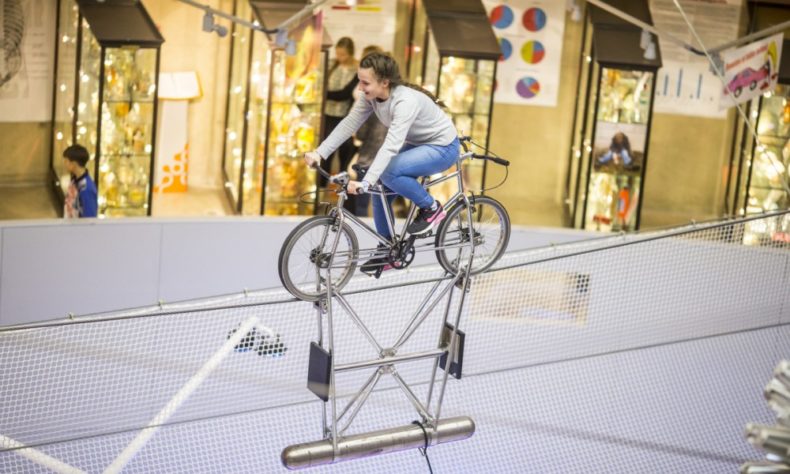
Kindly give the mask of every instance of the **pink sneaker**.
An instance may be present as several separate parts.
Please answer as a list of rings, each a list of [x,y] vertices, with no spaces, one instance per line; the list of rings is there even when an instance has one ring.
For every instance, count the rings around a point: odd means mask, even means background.
[[[437,201],[437,210],[423,209],[421,208],[413,222],[408,226],[407,231],[412,235],[417,236],[425,234],[436,228],[446,215],[442,205]]]

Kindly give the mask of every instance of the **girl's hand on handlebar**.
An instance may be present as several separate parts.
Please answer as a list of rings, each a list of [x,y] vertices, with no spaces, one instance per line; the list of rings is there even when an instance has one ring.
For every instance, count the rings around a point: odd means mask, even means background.
[[[349,194],[361,194],[365,192],[361,182],[359,181],[350,181],[347,186],[347,190]]]
[[[308,167],[315,167],[319,165],[321,161],[320,155],[316,151],[306,152],[304,156],[304,161]]]

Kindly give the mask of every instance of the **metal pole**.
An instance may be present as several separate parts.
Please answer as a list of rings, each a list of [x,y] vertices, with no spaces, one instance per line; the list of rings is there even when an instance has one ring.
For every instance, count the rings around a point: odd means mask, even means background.
[[[337,408],[335,388],[335,376],[333,336],[333,319],[332,302],[333,292],[331,276],[331,271],[334,258],[344,223],[342,211],[338,215],[338,222],[339,230],[335,235],[328,267],[326,273],[326,297],[330,362],[330,372],[329,395],[331,403],[332,422],[331,429],[331,437],[333,452],[336,457],[339,454],[337,442]]]
[[[437,402],[436,415],[436,421],[440,420],[441,408],[448,378],[449,376],[456,349],[458,342],[457,332],[464,306],[464,303],[470,282],[470,278],[474,255],[474,233],[471,206],[468,197],[464,194],[464,200],[468,210],[467,217],[470,235],[470,254],[465,271],[458,309],[450,338],[450,343],[445,370],[443,377],[442,384]]]
[[[423,311],[440,284],[442,283],[442,280],[437,281],[436,283],[413,316],[410,322],[409,322],[399,338],[393,346],[394,350],[400,348],[411,336],[428,316],[433,309],[444,296],[448,290],[452,288],[458,278],[457,277],[449,283],[446,288],[441,291],[438,298],[430,305],[421,319],[415,325],[415,322],[419,316]]]
[[[359,392],[357,396],[352,401],[347,408],[351,407],[354,401],[356,401],[361,394],[362,396],[359,402],[354,408],[345,426],[341,430],[341,435],[349,428],[359,411],[365,403],[370,394],[377,384],[384,370],[380,368],[375,371],[372,378],[369,382],[368,386],[363,388],[365,389]],[[338,417],[338,421],[342,418],[345,413],[345,411]]]
[[[435,378],[439,363],[439,359],[435,359],[433,366],[426,400],[426,405],[430,412],[430,408],[432,397],[433,391],[435,384],[436,379]],[[447,306],[446,306],[442,323],[442,326],[440,330],[439,340],[438,344],[441,345],[442,341],[442,337],[441,335],[445,324],[449,315],[449,312],[452,305],[452,300],[454,288],[454,283],[449,293],[448,298]],[[449,351],[448,354],[449,357]]]
[[[338,365],[335,367],[335,371],[340,372],[356,370],[379,366],[391,365],[397,363],[414,361],[433,358],[436,358],[444,354],[445,350],[441,349],[433,349],[433,350],[397,356],[382,357],[382,358],[369,361]]]
[[[201,4],[192,0],[178,0],[178,1],[203,10],[207,13],[215,15],[229,20],[237,24],[268,34],[273,34],[278,32],[277,28],[269,30],[266,29],[257,22],[250,22],[239,17],[226,13],[221,10],[215,9],[207,5]]]
[[[358,392],[341,412],[338,417],[338,421],[343,418],[351,407],[360,399],[360,402],[353,411],[345,427],[341,430],[341,434],[348,428],[359,410],[364,404],[370,393],[373,389],[380,379],[383,370],[379,368],[371,374],[369,378]]]
[[[379,355],[384,351],[383,347],[377,342],[375,338],[358,316],[356,314],[345,299],[340,293],[335,293],[335,296],[340,304],[347,312],[352,321],[356,325],[369,341],[376,349]],[[330,271],[331,269],[331,261],[330,259]],[[338,231],[338,238],[340,233]],[[334,257],[334,251],[333,253],[333,259]]]

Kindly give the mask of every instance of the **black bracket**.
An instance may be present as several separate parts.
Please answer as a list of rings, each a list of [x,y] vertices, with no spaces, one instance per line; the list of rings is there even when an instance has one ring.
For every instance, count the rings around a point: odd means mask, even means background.
[[[465,334],[462,330],[457,330],[456,333],[457,340],[453,356],[452,362],[450,363],[449,374],[457,379],[461,379],[462,375],[463,355],[465,338]],[[451,339],[454,327],[446,322],[442,330],[440,343],[442,347],[446,347],[449,352],[451,344]],[[442,369],[446,370],[448,352],[447,351],[440,358],[439,364]]]
[[[467,293],[470,291],[471,281],[471,275],[469,276],[466,275],[466,270],[458,270],[462,273],[459,277],[455,283],[455,287],[460,290],[464,290],[464,283],[468,281],[465,292]]]
[[[329,395],[332,355],[315,342],[311,342],[309,360],[307,388],[325,402],[329,400]]]

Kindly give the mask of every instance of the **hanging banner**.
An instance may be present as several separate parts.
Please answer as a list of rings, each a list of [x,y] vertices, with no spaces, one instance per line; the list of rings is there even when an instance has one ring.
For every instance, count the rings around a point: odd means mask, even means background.
[[[396,26],[396,0],[358,0],[354,2],[342,2],[334,3],[324,9],[324,27],[334,43],[342,37],[351,37],[354,41],[356,58],[361,59],[360,55],[365,47],[373,45],[381,47],[385,51],[393,52]],[[330,51],[330,56],[334,57],[334,48]]]
[[[657,74],[654,108],[655,113],[663,113],[716,118],[725,118],[727,113],[719,108],[719,101],[722,84],[720,79],[712,71],[706,57],[694,54],[675,43],[659,37],[663,65]],[[683,0],[682,5],[683,11],[707,48],[712,48],[728,42],[737,39],[743,0]],[[673,0],[650,0],[649,5],[654,24],[656,28],[689,44],[697,44],[695,38]]]
[[[505,0],[495,1],[485,0],[484,4],[502,52],[497,69],[496,85],[494,101],[499,103],[553,107],[557,105],[561,59],[565,21],[565,2],[553,0]]]
[[[200,98],[202,93],[197,73],[193,71],[179,72],[160,73],[158,90],[159,106],[156,141],[155,176],[154,192],[173,193],[187,192],[189,155],[188,120],[189,100]]]
[[[319,69],[322,52],[321,47],[323,32],[323,16],[321,11],[311,16],[306,17],[300,24],[292,29],[288,33],[288,39],[296,42],[296,47],[295,54],[287,54],[285,62],[286,66],[286,77],[290,80],[296,81],[305,76]]]
[[[776,87],[778,79],[779,63],[782,51],[783,33],[779,33],[765,39],[751,43],[745,46],[724,51],[720,54],[724,69],[725,87],[721,89],[720,108],[725,109],[750,100]]]

